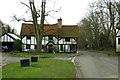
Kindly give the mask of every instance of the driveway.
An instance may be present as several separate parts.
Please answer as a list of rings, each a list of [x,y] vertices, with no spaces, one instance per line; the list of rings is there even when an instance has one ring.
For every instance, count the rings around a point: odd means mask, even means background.
[[[76,73],[77,71],[76,77],[79,78],[118,78],[118,59],[119,58],[110,56],[103,54],[95,53],[95,52],[79,51],[79,54],[83,54],[79,56],[79,55],[75,57],[75,60],[74,60],[76,67]]]
[[[2,53],[0,53],[0,67],[10,63],[18,62],[22,59],[25,59],[22,57],[13,57],[8,54]]]

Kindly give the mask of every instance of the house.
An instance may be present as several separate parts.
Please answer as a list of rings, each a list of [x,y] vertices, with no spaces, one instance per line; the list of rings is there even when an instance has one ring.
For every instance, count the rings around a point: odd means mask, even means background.
[[[116,35],[117,33],[116,38],[116,52],[120,52],[120,28],[116,28],[116,33],[117,31]]]
[[[77,41],[79,34],[79,27],[76,25],[62,25],[62,20],[61,18],[56,21],[59,21],[55,24],[44,24],[44,29],[42,30],[44,30],[42,42],[42,50],[45,52],[49,52],[50,50],[50,48],[57,48],[55,49],[59,52],[76,52],[77,50]],[[34,31],[33,24],[31,24],[23,23],[21,28],[21,32],[20,34],[22,39],[23,47],[23,51],[34,50],[36,49],[36,41]]]
[[[13,50],[13,45],[16,39],[17,41],[17,39],[21,40],[20,37],[17,36],[17,35],[10,33],[5,33],[1,35],[0,38],[0,44],[2,44],[2,46],[7,46],[10,52],[11,51]]]

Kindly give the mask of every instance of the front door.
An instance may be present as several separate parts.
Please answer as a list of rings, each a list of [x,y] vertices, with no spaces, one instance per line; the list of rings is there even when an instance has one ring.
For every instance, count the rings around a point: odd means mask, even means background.
[[[53,53],[53,45],[51,44],[49,45],[48,46],[48,51],[49,53]]]
[[[48,41],[47,48],[47,52],[52,53],[53,53],[53,46],[54,44],[51,40],[49,43]]]

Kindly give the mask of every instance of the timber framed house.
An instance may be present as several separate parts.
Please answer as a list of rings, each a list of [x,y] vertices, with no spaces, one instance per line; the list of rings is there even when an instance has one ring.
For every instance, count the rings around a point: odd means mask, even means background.
[[[79,34],[79,27],[76,25],[62,25],[62,19],[60,18],[56,24],[44,24],[44,26],[43,30],[44,30],[42,42],[42,51],[45,52],[49,52],[50,47],[51,48],[55,48],[57,52],[76,52],[77,50],[77,42]],[[36,39],[35,37],[33,24],[23,23],[22,26],[20,36],[21,34],[21,38],[23,45],[23,51],[34,50],[35,50],[37,46],[36,43]]]

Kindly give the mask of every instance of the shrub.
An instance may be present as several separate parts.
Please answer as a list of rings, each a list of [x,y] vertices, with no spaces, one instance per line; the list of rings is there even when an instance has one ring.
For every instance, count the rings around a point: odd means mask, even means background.
[[[17,39],[17,41],[16,39],[13,45],[13,50],[16,51],[22,51],[22,41]]]

